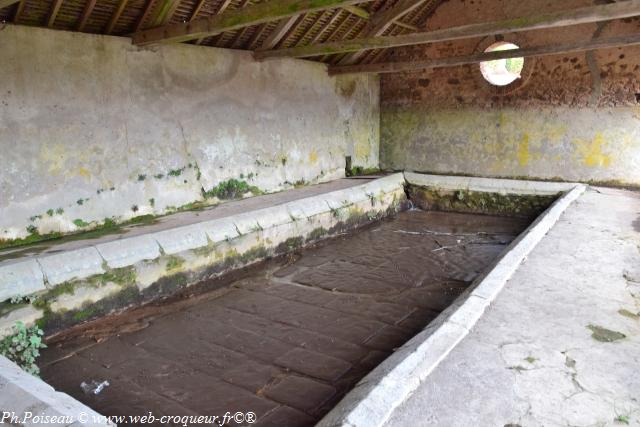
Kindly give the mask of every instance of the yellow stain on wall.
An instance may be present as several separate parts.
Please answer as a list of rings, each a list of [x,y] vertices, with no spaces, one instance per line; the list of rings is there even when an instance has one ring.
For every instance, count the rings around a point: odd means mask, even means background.
[[[597,133],[592,141],[576,140],[574,142],[577,146],[577,152],[582,159],[583,164],[589,167],[608,167],[611,162],[611,156],[603,152],[603,150],[608,144],[604,137],[601,133]]]
[[[56,144],[42,144],[39,155],[40,159],[50,174],[58,175],[62,173],[64,169],[66,160],[66,151],[63,144],[58,143]]]
[[[525,166],[529,163],[530,159],[529,144],[529,134],[524,134],[518,146],[517,158],[520,166]]]
[[[81,167],[77,169],[77,175],[81,176],[88,179],[91,177],[91,173],[85,168],[83,167]]]
[[[64,144],[60,143],[54,144],[46,144],[41,147],[39,155],[39,159],[42,163],[44,168],[46,168],[48,173],[52,175],[62,175],[67,178],[75,176],[80,176],[88,180],[91,178],[91,172],[86,168],[82,166],[77,166],[78,160],[82,160],[83,154],[86,158],[86,153],[75,153],[71,157]]]
[[[355,155],[356,159],[361,160],[368,160],[368,159],[371,154],[371,144],[369,144],[368,140],[362,141],[363,140],[358,140],[355,145]]]
[[[318,154],[316,150],[314,148],[309,154],[309,163],[313,165],[314,165],[317,163],[318,159]]]

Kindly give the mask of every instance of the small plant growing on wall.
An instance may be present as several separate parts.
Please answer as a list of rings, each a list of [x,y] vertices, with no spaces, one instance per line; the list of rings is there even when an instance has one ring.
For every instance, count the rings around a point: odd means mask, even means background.
[[[13,326],[14,334],[5,338],[0,341],[0,353],[18,365],[24,370],[29,373],[36,376],[39,374],[39,369],[36,364],[36,360],[40,354],[39,350],[47,347],[42,341],[43,331],[36,326],[28,328],[22,322],[18,322]]]

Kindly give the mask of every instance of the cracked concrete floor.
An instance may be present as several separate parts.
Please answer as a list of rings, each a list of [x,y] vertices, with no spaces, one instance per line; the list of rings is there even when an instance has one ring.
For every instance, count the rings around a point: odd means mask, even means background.
[[[640,262],[640,193],[600,188],[591,188],[562,214],[559,221],[520,267],[471,332],[404,403],[393,412],[387,426],[583,426],[640,426]]]

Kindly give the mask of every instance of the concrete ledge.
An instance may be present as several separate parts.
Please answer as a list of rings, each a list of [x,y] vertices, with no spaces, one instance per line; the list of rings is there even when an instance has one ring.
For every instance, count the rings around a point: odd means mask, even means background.
[[[8,265],[0,266],[0,296],[0,302],[17,295],[28,295],[45,289],[44,282],[44,276],[40,267],[36,260],[32,259],[25,262],[20,262]]]
[[[140,261],[145,260],[154,259],[160,256],[160,248],[156,240],[147,235],[143,235],[100,244],[95,247],[110,268],[120,268],[128,266]]]
[[[104,273],[103,264],[104,260],[95,247],[88,247],[72,251],[40,258],[38,260],[48,284],[54,286],[73,279],[79,279],[98,274]],[[6,287],[5,283],[0,283],[0,288]]]
[[[62,426],[116,426],[104,417],[93,410],[65,394],[57,391],[40,379],[25,372],[16,365],[0,355],[0,395],[2,399],[0,417],[0,424],[28,426],[39,426],[51,424]],[[36,417],[49,417],[63,422],[37,422]],[[17,416],[20,422],[12,423],[10,418],[2,419],[8,415]],[[31,419],[24,418],[27,413],[33,414]]]
[[[205,231],[197,225],[182,227],[151,234],[151,237],[155,239],[166,254],[176,254],[188,250],[206,246],[208,243],[207,237]]]
[[[466,190],[482,192],[489,192],[503,194],[534,195],[551,195],[569,191],[578,185],[577,183],[566,183],[539,181],[501,179],[470,177],[446,176],[421,174],[410,172],[405,172],[405,178],[407,183],[421,186],[430,187],[446,190]]]
[[[384,425],[393,411],[415,391],[420,384],[470,331],[525,258],[557,221],[561,215],[586,189],[585,185],[577,184],[570,187],[568,192],[555,202],[508,247],[498,261],[493,264],[489,271],[474,281],[470,288],[424,330],[413,338],[358,383],[354,389],[330,412],[318,423],[317,427],[368,427]],[[538,194],[562,191],[566,184],[527,182],[522,183],[510,180],[488,180],[480,178],[445,177],[407,173],[407,182],[419,185],[426,185],[454,190],[464,189],[495,192],[499,189],[517,194]]]

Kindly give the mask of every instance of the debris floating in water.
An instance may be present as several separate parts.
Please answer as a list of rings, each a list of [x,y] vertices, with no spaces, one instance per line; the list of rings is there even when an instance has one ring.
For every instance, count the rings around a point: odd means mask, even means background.
[[[87,383],[83,381],[80,385],[81,388],[85,394],[91,393],[97,395],[101,393],[106,387],[110,385],[108,381],[98,382],[92,379],[91,383]]]

